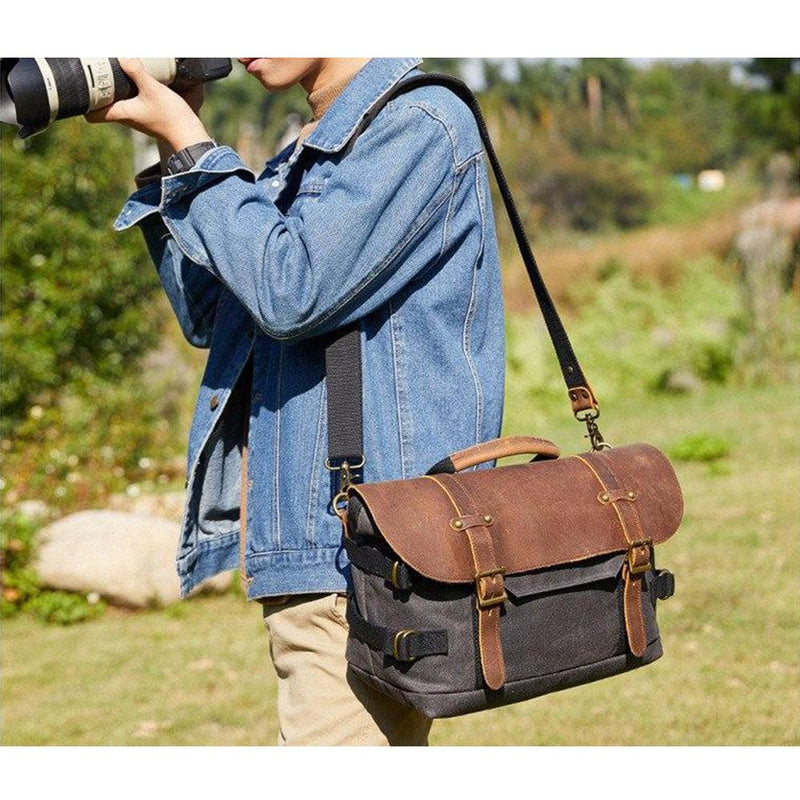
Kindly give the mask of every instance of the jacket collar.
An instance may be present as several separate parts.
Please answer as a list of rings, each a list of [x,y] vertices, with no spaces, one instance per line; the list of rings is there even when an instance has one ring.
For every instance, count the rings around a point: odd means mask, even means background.
[[[423,60],[418,58],[371,58],[349,83],[322,117],[319,123],[309,136],[301,143],[301,147],[308,147],[325,152],[332,153],[342,149],[355,131],[364,115],[380,97]]]

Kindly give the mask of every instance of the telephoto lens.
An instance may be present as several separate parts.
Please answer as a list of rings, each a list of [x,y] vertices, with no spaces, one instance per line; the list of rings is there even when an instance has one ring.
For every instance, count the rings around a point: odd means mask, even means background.
[[[0,122],[17,126],[22,139],[43,130],[55,120],[79,115],[137,95],[137,88],[122,69],[117,58],[1,58],[0,63]],[[177,91],[182,91],[193,85],[216,80],[227,76],[233,67],[229,58],[150,58],[141,60],[147,72],[160,82]]]

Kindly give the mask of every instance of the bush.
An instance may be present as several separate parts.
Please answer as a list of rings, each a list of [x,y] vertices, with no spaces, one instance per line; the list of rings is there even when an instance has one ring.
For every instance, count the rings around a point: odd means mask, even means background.
[[[730,451],[730,446],[726,440],[716,434],[705,432],[688,435],[680,439],[667,450],[669,456],[676,461],[708,463],[717,461],[729,455]]]
[[[0,547],[2,551],[2,589],[0,593],[0,616],[5,619],[14,616],[23,610],[31,612],[44,621],[65,625],[71,624],[95,617],[103,613],[106,605],[101,602],[92,603],[84,596],[67,592],[42,590],[37,576],[30,566],[35,550],[35,536],[41,524],[16,513],[12,512],[3,514],[0,526]]]
[[[3,170],[2,193],[3,227],[0,256],[3,266],[3,298],[2,329],[4,375],[1,392],[3,436],[12,434],[33,403],[48,405],[58,392],[89,374],[115,382],[130,370],[137,358],[157,341],[158,332],[149,311],[158,282],[139,235],[118,236],[110,225],[130,191],[131,146],[127,135],[108,126],[89,126],[82,120],[65,120],[25,144],[4,130],[1,141]]]
[[[39,594],[26,603],[25,609],[30,611],[40,619],[45,622],[63,625],[69,625],[95,617],[103,613],[106,605],[101,602],[92,604],[83,596],[60,591],[47,591]]]
[[[532,201],[544,207],[544,219],[552,226],[565,226],[587,231],[611,227],[629,228],[646,223],[654,202],[654,196],[644,176],[633,161],[607,156],[599,156],[590,160],[566,154],[542,168],[530,185],[529,194]]]
[[[733,358],[743,333],[741,325],[741,299],[731,266],[711,256],[684,264],[673,285],[665,289],[652,280],[635,276],[619,262],[609,260],[603,270],[603,280],[593,283],[590,294],[582,298],[580,319],[567,324],[571,339],[598,396],[606,402],[648,390],[658,393],[668,391],[700,391],[709,383],[733,383],[737,378]],[[509,392],[527,396],[537,402],[562,397],[564,386],[542,324],[532,329],[530,319],[509,317],[507,323],[507,384]]]

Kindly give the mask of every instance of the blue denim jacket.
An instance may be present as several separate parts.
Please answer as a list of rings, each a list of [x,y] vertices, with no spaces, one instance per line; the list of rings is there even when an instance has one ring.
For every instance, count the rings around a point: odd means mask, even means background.
[[[250,598],[280,594],[343,591],[349,586],[349,567],[341,545],[341,524],[332,507],[338,476],[326,470],[327,430],[323,335],[358,319],[362,347],[365,483],[420,475],[450,452],[500,435],[504,385],[504,320],[497,246],[488,182],[478,130],[467,107],[444,87],[424,86],[394,98],[348,149],[353,132],[366,111],[394,83],[417,72],[418,59],[373,59],[356,75],[296,152],[292,144],[271,160],[257,177],[230,147],[219,146],[206,153],[191,170],[144,187],[131,196],[114,224],[118,231],[138,223],[187,341],[210,350],[188,441],[187,496],[177,563],[184,595],[206,577],[237,566],[245,391],[250,393],[246,557]],[[236,381],[252,365],[252,380]]]

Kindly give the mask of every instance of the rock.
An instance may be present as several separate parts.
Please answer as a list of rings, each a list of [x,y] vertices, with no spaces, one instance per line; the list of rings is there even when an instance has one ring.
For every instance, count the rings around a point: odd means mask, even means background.
[[[153,516],[180,523],[182,519],[186,497],[185,491],[171,491],[158,494],[144,493],[134,497],[127,493],[115,494],[110,496],[107,501],[107,508],[111,510],[131,512],[142,515]]]
[[[179,582],[175,569],[175,559],[179,528],[174,522],[150,515],[104,510],[88,510],[71,514],[43,528],[39,534],[37,559],[34,565],[43,586],[87,594],[95,591],[111,603],[135,607],[164,606],[180,600]],[[206,591],[223,592],[231,585],[232,573],[228,572],[209,579],[194,593]]]

